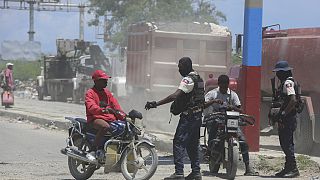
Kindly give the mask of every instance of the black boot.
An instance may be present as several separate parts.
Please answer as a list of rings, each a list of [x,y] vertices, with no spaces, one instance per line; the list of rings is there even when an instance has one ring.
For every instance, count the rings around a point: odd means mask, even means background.
[[[277,177],[283,177],[288,171],[288,169],[286,167],[284,168],[279,172],[274,175]]]
[[[246,170],[244,174],[246,176],[258,176],[259,174],[259,173],[255,171],[253,167],[248,163],[245,163],[245,166]]]
[[[191,172],[186,178],[185,176],[185,180],[202,180],[202,176],[200,172]]]
[[[295,161],[291,162],[287,160],[286,160],[284,169],[283,169],[279,172],[275,174],[275,176],[280,177],[296,177],[300,175],[298,170],[296,166],[296,162]]]
[[[296,162],[294,162],[291,164],[290,165],[287,172],[283,175],[283,177],[288,178],[292,178],[300,176],[299,170],[298,169],[296,165]]]
[[[170,177],[165,177],[164,180],[184,180],[185,179],[183,174],[179,174],[175,173],[169,176]]]

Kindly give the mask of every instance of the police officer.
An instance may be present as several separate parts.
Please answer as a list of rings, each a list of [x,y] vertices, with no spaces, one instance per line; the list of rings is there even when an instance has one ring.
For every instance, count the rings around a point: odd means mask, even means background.
[[[204,110],[204,114],[206,114],[214,112],[219,112],[222,108],[226,108],[228,110],[232,110],[236,111],[241,112],[241,104],[238,95],[233,91],[229,89],[229,77],[226,75],[220,75],[218,78],[218,88],[216,88],[208,92],[205,96],[205,100],[206,102],[210,102],[212,100],[219,100],[222,102],[219,104],[215,103],[210,106]],[[239,140],[245,143],[240,143],[240,147],[242,155],[246,170],[244,174],[244,175],[249,176],[254,176],[259,175],[259,173],[254,171],[252,167],[249,162],[248,143],[247,145],[246,139],[242,131],[239,127],[238,132]],[[217,127],[215,124],[211,124],[208,128],[209,138],[209,142],[210,144],[210,140],[214,139],[216,135]],[[213,172],[216,173],[218,172]]]
[[[292,72],[290,71],[294,68],[289,67],[288,62],[283,60],[277,62],[273,71],[276,72],[276,76],[281,82],[278,88],[279,99],[283,102],[280,108],[280,110],[277,116],[278,122],[278,132],[280,144],[282,149],[285,154],[285,160],[286,160],[284,169],[279,172],[274,175],[280,177],[286,177],[291,178],[296,177],[300,175],[297,167],[295,158],[294,149],[293,134],[296,128],[297,119],[296,116],[296,94],[294,86],[295,86],[294,80],[292,76]]]
[[[192,60],[188,57],[184,57],[179,60],[178,68],[180,73],[183,77],[177,90],[172,94],[162,100],[158,101],[146,102],[145,109],[155,108],[158,106],[174,101],[173,105],[171,107],[172,113],[175,108],[179,108],[183,107],[180,114],[180,119],[174,136],[173,143],[173,152],[175,168],[175,173],[168,177],[164,178],[165,180],[176,179],[201,180],[202,178],[200,171],[199,148],[200,129],[202,122],[201,120],[202,116],[202,109],[204,102],[204,88],[203,81],[196,71],[193,70],[192,65]],[[186,150],[191,162],[192,172],[188,176],[184,178],[184,162],[183,164],[184,154],[185,150]],[[173,107],[175,103],[179,107]]]

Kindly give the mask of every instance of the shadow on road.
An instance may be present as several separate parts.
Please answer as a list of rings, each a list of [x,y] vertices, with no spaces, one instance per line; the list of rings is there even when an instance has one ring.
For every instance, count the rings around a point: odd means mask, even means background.
[[[211,173],[208,171],[202,171],[202,175],[208,177],[217,177],[223,179],[228,179],[228,178],[225,173]],[[274,179],[276,177],[272,176],[255,176],[255,177],[270,178]]]
[[[309,152],[297,152],[297,153],[311,156],[315,156],[320,157],[320,153],[319,148],[320,150],[320,144],[314,143],[313,142],[313,146],[311,151]],[[271,150],[278,151],[282,152],[282,150],[280,146],[281,145],[260,145],[260,148]]]

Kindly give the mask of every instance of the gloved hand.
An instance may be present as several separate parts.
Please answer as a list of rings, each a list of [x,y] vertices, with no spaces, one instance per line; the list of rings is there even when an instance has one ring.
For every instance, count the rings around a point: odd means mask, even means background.
[[[156,108],[157,106],[156,101],[150,101],[152,102],[147,102],[145,106],[145,109],[148,110],[152,108]]]

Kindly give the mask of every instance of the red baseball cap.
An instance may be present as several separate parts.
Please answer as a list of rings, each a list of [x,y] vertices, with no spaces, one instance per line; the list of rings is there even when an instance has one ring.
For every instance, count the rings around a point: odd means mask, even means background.
[[[101,79],[106,79],[111,78],[111,77],[107,75],[104,71],[100,70],[96,70],[96,72],[95,70],[92,76],[92,79],[95,81]]]

